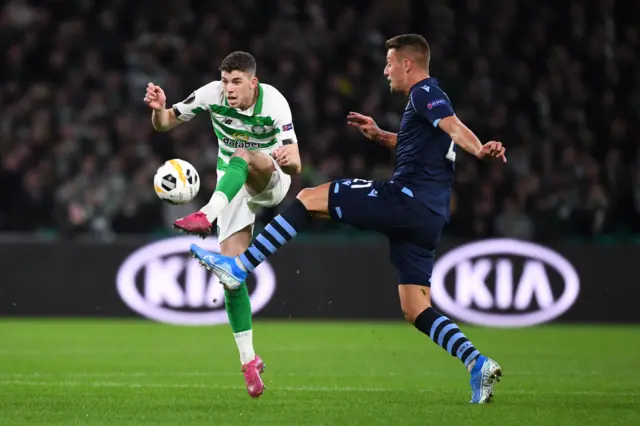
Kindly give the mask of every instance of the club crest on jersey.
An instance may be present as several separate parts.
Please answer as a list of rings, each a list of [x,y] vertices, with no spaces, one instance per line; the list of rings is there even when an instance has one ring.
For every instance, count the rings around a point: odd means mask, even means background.
[[[431,109],[440,105],[446,104],[446,100],[444,99],[437,99],[427,104],[427,108],[430,109]]]
[[[251,132],[258,136],[262,135],[266,132],[266,128],[264,126],[258,125],[253,125],[251,128]]]

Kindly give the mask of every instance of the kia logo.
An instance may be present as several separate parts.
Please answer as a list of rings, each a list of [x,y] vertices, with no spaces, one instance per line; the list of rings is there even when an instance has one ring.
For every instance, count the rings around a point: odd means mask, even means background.
[[[224,302],[224,289],[215,275],[202,268],[189,254],[189,246],[195,242],[207,250],[219,252],[219,245],[216,238],[209,238],[203,242],[199,237],[184,236],[154,242],[139,249],[129,255],[119,268],[116,280],[118,293],[122,299],[132,310],[145,317],[160,322],[178,325],[210,325],[228,323],[228,318],[223,306]],[[274,271],[268,262],[264,262],[252,272],[255,279],[255,288],[250,296],[251,300],[252,312],[256,313],[266,306],[275,292],[276,284]]]
[[[501,327],[523,327],[548,322],[560,316],[572,306],[578,297],[580,287],[578,274],[572,265],[557,252],[533,243],[510,239],[491,239],[464,245],[446,253],[437,261],[433,271],[431,286],[433,301],[442,311],[463,321],[479,325]]]

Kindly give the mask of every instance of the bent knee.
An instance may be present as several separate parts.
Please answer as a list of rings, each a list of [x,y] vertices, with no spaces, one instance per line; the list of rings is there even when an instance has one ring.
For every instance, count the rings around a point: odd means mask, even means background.
[[[316,196],[314,192],[314,188],[305,188],[298,193],[296,197],[306,208],[310,212],[314,212],[317,206],[316,205],[315,198]]]
[[[250,156],[249,151],[243,148],[236,148],[233,154],[232,153],[232,157],[238,157],[243,159],[248,162]]]
[[[296,198],[305,204],[305,202],[312,200],[314,195],[313,192],[315,188],[304,188],[297,194]]]
[[[306,188],[301,190],[296,197],[306,208],[306,209],[316,217],[323,217],[327,215],[328,209],[328,191],[325,187],[326,184],[313,188]]]
[[[275,167],[268,155],[257,151],[253,151],[242,148],[237,148],[231,158],[235,157],[242,158],[248,164],[248,170],[250,175],[261,174],[265,175],[265,179],[270,179],[272,171],[275,171]],[[262,184],[266,186],[266,182]],[[257,186],[263,185],[261,184]]]

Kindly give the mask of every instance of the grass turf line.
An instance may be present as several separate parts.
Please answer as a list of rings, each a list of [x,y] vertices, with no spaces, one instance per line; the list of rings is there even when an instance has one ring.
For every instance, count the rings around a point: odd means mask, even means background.
[[[506,375],[498,385],[494,404],[487,406],[469,406],[468,375],[460,363],[407,324],[399,323],[320,323],[255,321],[255,347],[268,366],[264,376],[268,389],[260,400],[251,400],[245,391],[235,344],[228,326],[208,327],[176,327],[141,321],[95,320],[4,320],[0,320],[0,425],[269,425],[422,425],[433,422],[446,425],[621,425],[640,424],[640,367],[634,354],[640,353],[640,327],[578,326],[551,326],[510,330],[462,327],[467,335],[479,349],[499,361]]]

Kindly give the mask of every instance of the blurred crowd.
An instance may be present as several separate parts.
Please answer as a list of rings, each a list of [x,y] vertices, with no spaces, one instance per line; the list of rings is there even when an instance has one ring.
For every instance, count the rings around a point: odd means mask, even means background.
[[[143,98],[146,84],[151,81],[163,87],[171,103],[184,99],[196,88],[219,77],[218,64],[232,50],[247,50],[256,56],[260,81],[274,85],[289,99],[303,159],[304,173],[295,179],[289,195],[293,198],[299,189],[339,177],[387,178],[393,170],[394,155],[345,125],[346,113],[352,109],[374,117],[382,129],[397,130],[406,99],[390,93],[383,74],[385,39],[406,31],[424,34],[432,48],[431,75],[439,78],[459,117],[484,141],[501,140],[507,147],[508,165],[483,163],[465,154],[458,155],[456,180],[452,202],[453,216],[447,234],[466,237],[509,236],[526,238],[640,234],[640,35],[638,2],[608,0],[587,2],[577,0],[522,2],[496,0],[406,1],[237,0],[233,2],[182,0],[46,0],[40,1],[10,0],[1,8],[0,43],[4,57],[0,76],[1,231],[51,232],[71,236],[87,233],[101,235],[164,232],[173,219],[200,207],[214,189],[217,145],[207,117],[201,117],[168,133],[154,132]],[[176,157],[192,162],[204,181],[197,202],[178,208],[161,203],[152,189],[152,176],[161,162]],[[268,220],[276,211],[262,211],[261,220]]]

